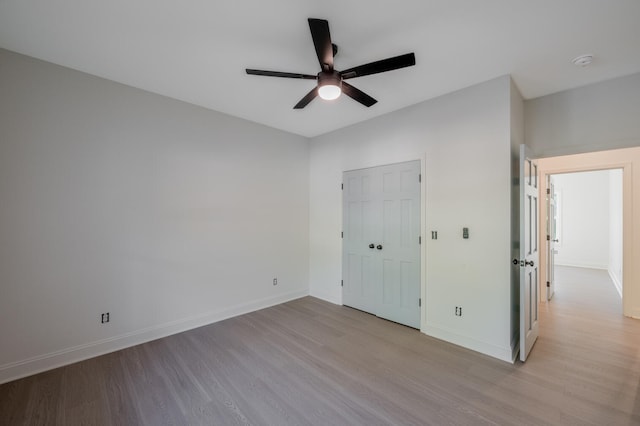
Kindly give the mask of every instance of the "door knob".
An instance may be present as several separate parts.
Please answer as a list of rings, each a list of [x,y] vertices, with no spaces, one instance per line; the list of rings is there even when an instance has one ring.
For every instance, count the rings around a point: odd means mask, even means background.
[[[370,245],[369,243],[369,248],[372,249],[375,247],[373,243],[371,243]]]
[[[525,259],[525,266],[527,266],[528,265],[533,267],[534,266],[534,262],[533,260],[529,261],[526,261]]]
[[[559,239],[556,239],[552,240],[553,242],[558,243],[559,241]]]
[[[384,247],[382,245],[378,244],[376,248],[379,250],[380,250]]]

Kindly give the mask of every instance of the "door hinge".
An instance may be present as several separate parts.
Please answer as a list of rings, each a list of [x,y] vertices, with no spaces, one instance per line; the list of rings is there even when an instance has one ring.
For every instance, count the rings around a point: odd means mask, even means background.
[[[547,241],[550,241],[550,235],[547,235],[546,238]]]
[[[547,188],[546,190],[546,194],[549,195],[550,195],[550,188]]]
[[[344,184],[342,182],[341,184],[341,190],[345,189],[344,188]]]
[[[419,174],[418,176],[418,180],[421,184],[421,174]]]
[[[421,236],[419,236],[419,244],[421,244]]]
[[[343,287],[344,283],[343,279],[342,281],[341,279],[341,287]]]
[[[421,298],[419,298],[419,307],[421,307]]]
[[[345,237],[344,236],[344,232],[341,232],[341,238]]]
[[[549,289],[550,285],[550,282],[548,281],[547,280],[546,285]]]

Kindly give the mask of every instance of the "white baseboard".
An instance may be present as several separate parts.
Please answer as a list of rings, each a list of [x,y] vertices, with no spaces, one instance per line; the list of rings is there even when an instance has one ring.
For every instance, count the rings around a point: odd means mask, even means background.
[[[430,336],[483,354],[511,363],[515,362],[514,350],[517,355],[517,344],[515,348],[509,347],[502,347],[477,340],[467,336],[461,335],[453,331],[441,326],[431,324],[421,328],[422,332]],[[512,347],[515,342],[511,342]]]
[[[333,297],[326,293],[314,291],[311,291],[309,295],[316,298],[326,301],[330,303],[338,305],[342,305],[341,300],[338,300],[334,297]]]
[[[593,264],[577,261],[557,261],[553,264],[556,266],[563,266],[583,268],[594,269],[608,270],[608,265],[597,264]]]
[[[307,296],[308,290],[291,292],[272,297],[261,299],[206,313],[131,332],[121,335],[68,348],[18,361],[0,365],[0,384],[66,365],[157,339],[203,326],[293,300]]]
[[[623,297],[622,294],[622,284],[620,280],[616,274],[609,268],[608,273],[615,287],[621,298]]]

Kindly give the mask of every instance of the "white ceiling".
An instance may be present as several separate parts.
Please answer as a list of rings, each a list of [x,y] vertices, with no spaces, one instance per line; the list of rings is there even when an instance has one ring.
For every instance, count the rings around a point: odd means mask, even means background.
[[[297,134],[312,137],[509,73],[527,99],[640,71],[640,0],[349,0],[0,0],[0,47]],[[334,62],[338,70],[409,52],[416,52],[416,66],[348,81],[379,101],[369,109],[344,96],[332,102],[316,99],[303,110],[291,109],[314,85],[313,81],[245,75],[244,68],[250,68],[316,74],[319,69],[308,26],[307,17],[328,19],[333,41],[341,48]],[[595,58],[593,65],[581,69],[570,62],[575,56],[591,53]]]

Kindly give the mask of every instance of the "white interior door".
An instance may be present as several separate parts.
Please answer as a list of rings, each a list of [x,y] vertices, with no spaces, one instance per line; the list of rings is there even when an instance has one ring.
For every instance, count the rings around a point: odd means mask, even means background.
[[[539,303],[538,272],[539,259],[538,238],[539,217],[538,212],[538,169],[537,164],[531,157],[529,150],[525,145],[521,145],[520,152],[520,360],[525,361],[538,336],[538,307]]]
[[[546,294],[547,301],[552,299],[555,289],[554,267],[555,261],[554,257],[556,252],[555,244],[558,242],[556,230],[557,217],[556,212],[556,201],[554,184],[552,175],[547,175],[547,235],[546,239],[547,243],[547,271]]]
[[[347,172],[344,173],[343,212],[343,304],[372,313],[383,318],[416,328],[420,328],[420,161],[403,163]]]

